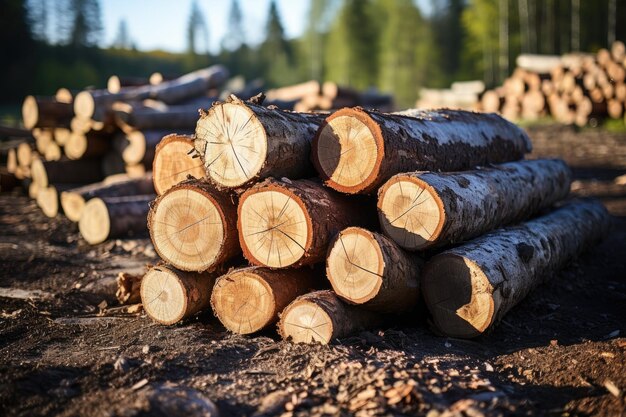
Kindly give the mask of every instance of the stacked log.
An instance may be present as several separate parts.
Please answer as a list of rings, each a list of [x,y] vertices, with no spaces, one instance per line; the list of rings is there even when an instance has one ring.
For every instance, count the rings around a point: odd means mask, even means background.
[[[485,90],[485,85],[482,81],[476,80],[474,81],[468,81],[454,82],[449,89],[442,89],[422,88],[419,93],[420,95],[416,105],[417,108],[444,108],[460,110],[478,110],[481,96]]]
[[[600,121],[607,118],[618,119],[623,117],[626,104],[626,63],[624,59],[624,43],[616,40],[610,50],[601,49],[595,54],[569,54],[561,56],[521,55],[517,60],[518,66],[510,77],[504,81],[502,86],[485,92],[482,96],[479,109],[486,112],[499,112],[509,120],[534,120],[541,117],[549,116],[562,123],[583,126],[589,124],[596,125]]]

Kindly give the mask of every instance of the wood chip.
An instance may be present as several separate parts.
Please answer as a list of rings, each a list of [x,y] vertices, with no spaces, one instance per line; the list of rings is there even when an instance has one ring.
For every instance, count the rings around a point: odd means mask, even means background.
[[[607,391],[617,398],[621,398],[621,391],[611,380],[607,379],[603,384]]]

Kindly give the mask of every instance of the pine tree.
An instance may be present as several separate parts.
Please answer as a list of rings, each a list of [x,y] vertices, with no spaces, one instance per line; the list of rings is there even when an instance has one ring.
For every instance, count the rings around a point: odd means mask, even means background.
[[[266,29],[266,38],[260,48],[260,53],[263,64],[265,76],[270,85],[282,85],[291,83],[297,80],[297,74],[294,67],[293,52],[290,44],[285,38],[284,31],[276,4],[275,0],[271,0]]]
[[[203,37],[205,51],[208,55],[209,43],[209,33],[205,18],[196,0],[193,0],[192,6],[188,22],[187,31],[187,49],[189,54],[193,55],[197,54],[197,41],[196,36],[198,31],[200,31]]]
[[[406,108],[414,105],[419,87],[425,83],[432,84],[432,78],[428,77],[430,67],[433,61],[430,30],[417,8],[411,0],[381,0],[379,6],[381,19],[385,22],[381,40],[382,44],[380,59],[380,86],[382,90],[390,92],[394,94],[398,106]]]
[[[379,28],[376,10],[371,0],[346,0],[333,26],[326,51],[326,78],[344,84],[361,89],[365,89],[376,85],[378,77],[378,59],[379,49],[378,38]]]
[[[96,46],[101,39],[102,30],[102,26],[100,10],[100,5],[98,0],[71,0],[70,5],[73,12],[73,20],[70,32],[70,43],[74,46]]]
[[[238,0],[232,0],[228,21],[228,30],[222,41],[222,48],[232,51],[235,51],[245,44],[245,33],[243,25],[243,14]]]
[[[117,33],[113,45],[113,47],[121,49],[132,49],[133,45],[129,32],[127,23],[125,19],[121,19],[119,23]]]

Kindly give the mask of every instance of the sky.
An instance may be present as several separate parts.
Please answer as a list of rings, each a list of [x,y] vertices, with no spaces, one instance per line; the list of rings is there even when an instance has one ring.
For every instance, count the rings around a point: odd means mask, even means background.
[[[101,0],[101,10],[104,29],[104,41],[102,46],[109,46],[114,42],[120,21],[126,19],[130,36],[139,50],[152,50],[159,49],[172,52],[184,52],[187,46],[186,29],[193,0]],[[209,49],[213,54],[219,51],[221,42],[227,31],[228,17],[232,0],[196,0],[206,19],[209,32]],[[256,45],[263,40],[270,0],[239,0],[244,19],[244,28],[246,32],[246,39],[249,44]],[[310,5],[310,0],[277,0],[277,5],[287,38],[293,38],[302,34],[306,27],[306,18]],[[430,0],[416,0],[423,12],[428,12]],[[196,44],[203,49],[202,44]]]

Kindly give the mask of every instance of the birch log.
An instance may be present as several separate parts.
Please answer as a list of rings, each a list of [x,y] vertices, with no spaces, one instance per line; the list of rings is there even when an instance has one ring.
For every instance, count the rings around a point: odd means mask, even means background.
[[[226,328],[234,333],[245,334],[253,333],[268,327],[277,322],[279,313],[291,302],[297,297],[319,287],[319,276],[314,269],[307,268],[280,270],[273,270],[261,267],[248,267],[234,270],[218,278],[214,287],[211,299],[211,303],[214,313]]]
[[[236,199],[232,196],[218,191],[211,185],[201,180],[188,180],[172,188],[157,198],[150,211],[148,218],[148,227],[155,250],[163,260],[182,270],[199,272],[213,269],[220,264],[240,254],[236,225]]]
[[[241,196],[238,208],[238,225],[239,239],[244,255],[252,264],[274,268],[281,268],[311,264],[324,260],[329,241],[334,235],[347,226],[363,224],[364,210],[356,201],[326,188],[319,183],[309,180],[285,180],[267,179],[249,189]]]
[[[596,200],[574,200],[549,214],[517,226],[497,230],[457,247],[438,254],[427,263],[422,274],[422,288],[427,306],[433,318],[434,324],[441,333],[450,337],[469,338],[478,336],[499,320],[534,288],[556,271],[564,266],[584,249],[607,235],[611,219],[603,204]]]
[[[404,313],[412,310],[418,304],[419,273],[421,260],[415,256],[405,252],[391,240],[380,234],[357,227],[350,227],[340,232],[330,245],[326,265],[326,274],[336,294],[349,304],[359,304],[368,309],[388,313]]]
[[[529,160],[502,164],[497,166],[469,171],[449,173],[419,172],[396,174],[379,190],[378,205],[379,220],[384,233],[405,249],[418,250],[455,243],[474,237],[500,226],[520,221],[566,197],[570,190],[571,176],[569,168],[562,160]]]
[[[346,304],[339,299],[332,291],[322,290],[303,295],[299,297],[287,306],[280,316],[280,321],[278,325],[278,330],[283,339],[299,343],[310,343],[315,342],[323,344],[327,344],[334,339],[346,337],[356,333],[379,325],[382,321],[379,314]]]
[[[504,162],[522,159],[525,153],[531,150],[530,140],[523,130],[495,114],[475,113],[457,110],[445,110],[427,111],[411,110],[401,113],[385,114],[358,108],[348,108],[337,111],[328,117],[318,131],[313,142],[311,156],[315,167],[327,186],[346,193],[367,193],[376,189],[396,173],[418,170],[445,171],[463,170],[479,165]]]
[[[216,104],[198,120],[194,145],[203,160],[207,176],[219,186],[232,188],[242,186],[258,179],[266,178],[270,176],[297,179],[310,176],[313,172],[309,159],[311,140],[323,119],[320,115],[297,113],[267,108],[249,101],[244,102],[232,95],[226,102]]]

